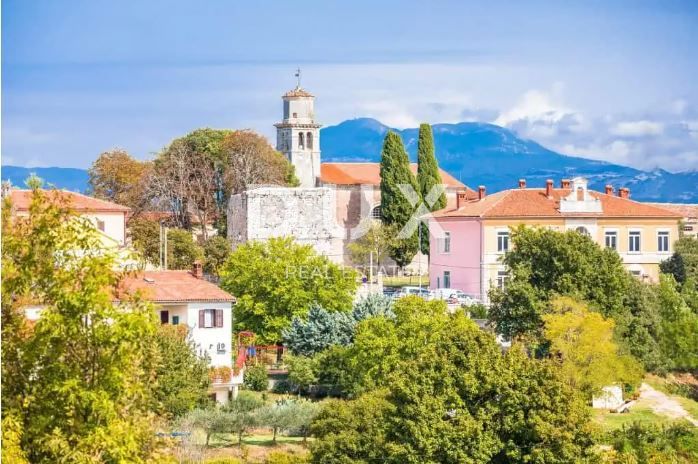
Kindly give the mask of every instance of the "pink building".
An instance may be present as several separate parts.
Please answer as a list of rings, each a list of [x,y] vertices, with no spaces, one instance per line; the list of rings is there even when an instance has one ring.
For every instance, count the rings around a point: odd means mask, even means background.
[[[615,195],[612,186],[607,186],[604,193],[588,190],[586,178],[577,178],[562,181],[559,188],[554,188],[552,180],[547,180],[545,188],[527,188],[525,179],[519,180],[519,188],[487,195],[484,187],[480,187],[474,199],[470,199],[470,193],[458,193],[455,207],[449,207],[434,213],[429,222],[431,240],[429,272],[431,288],[455,288],[486,301],[489,290],[493,287],[504,288],[510,276],[501,259],[510,248],[510,228],[522,225],[547,228],[560,231],[572,230],[588,235],[600,246],[614,249],[620,256],[629,272],[639,278],[654,281],[658,279],[660,262],[672,255],[674,241],[678,239],[678,223],[682,215],[664,208],[631,200],[629,189],[621,187]]]

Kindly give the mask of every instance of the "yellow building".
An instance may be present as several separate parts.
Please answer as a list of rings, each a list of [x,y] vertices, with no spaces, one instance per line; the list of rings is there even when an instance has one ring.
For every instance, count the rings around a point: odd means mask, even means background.
[[[577,178],[570,180],[563,180],[559,188],[554,188],[552,180],[548,180],[545,188],[526,188],[525,180],[519,181],[519,188],[498,192],[488,196],[484,187],[480,187],[477,199],[459,198],[455,208],[449,208],[436,212],[430,222],[430,231],[434,236],[431,241],[430,264],[431,288],[445,287],[459,289],[487,301],[487,293],[492,286],[504,287],[509,276],[501,260],[510,246],[510,228],[522,225],[551,228],[560,231],[575,230],[588,235],[601,246],[616,249],[630,273],[639,278],[654,281],[658,280],[659,264],[673,253],[673,243],[679,236],[678,226],[681,215],[659,207],[630,200],[628,188],[621,188],[616,196],[609,185],[603,193],[589,190],[585,178]]]

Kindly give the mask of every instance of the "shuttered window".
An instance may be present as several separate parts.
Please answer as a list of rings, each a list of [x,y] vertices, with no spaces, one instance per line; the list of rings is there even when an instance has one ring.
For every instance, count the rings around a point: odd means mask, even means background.
[[[223,327],[224,321],[224,313],[222,309],[204,309],[199,311],[199,328],[218,328]]]

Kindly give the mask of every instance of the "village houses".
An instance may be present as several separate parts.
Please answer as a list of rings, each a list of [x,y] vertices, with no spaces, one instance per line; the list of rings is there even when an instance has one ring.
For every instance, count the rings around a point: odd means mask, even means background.
[[[510,229],[519,225],[548,228],[560,231],[572,230],[588,235],[600,246],[617,250],[628,270],[637,278],[658,281],[660,263],[671,255],[674,241],[678,239],[681,214],[656,206],[631,200],[629,189],[621,187],[616,194],[610,185],[602,192],[588,190],[586,179],[579,177],[571,180],[564,179],[556,189],[553,180],[548,180],[545,188],[527,188],[526,181],[521,179],[517,188],[488,195],[484,186],[479,187],[477,198],[471,200],[468,193],[459,194],[457,205],[435,212],[429,222],[431,236],[429,275],[431,288],[456,288],[478,297],[487,304],[489,289],[495,286],[504,289],[510,274],[502,261],[504,254],[511,249]]]

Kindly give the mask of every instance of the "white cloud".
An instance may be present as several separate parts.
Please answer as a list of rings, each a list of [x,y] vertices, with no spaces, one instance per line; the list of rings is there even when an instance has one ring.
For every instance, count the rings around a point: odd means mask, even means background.
[[[529,90],[523,95],[516,105],[509,109],[503,112],[495,119],[494,124],[502,126],[509,126],[519,121],[525,120],[542,122],[550,124],[558,122],[572,112],[561,103],[562,97],[563,84],[559,83],[554,85],[551,92],[546,92],[538,90]]]
[[[638,137],[662,135],[664,128],[663,124],[656,122],[645,120],[639,120],[637,121],[632,121],[620,122],[611,128],[609,132],[614,135],[628,137]]]

